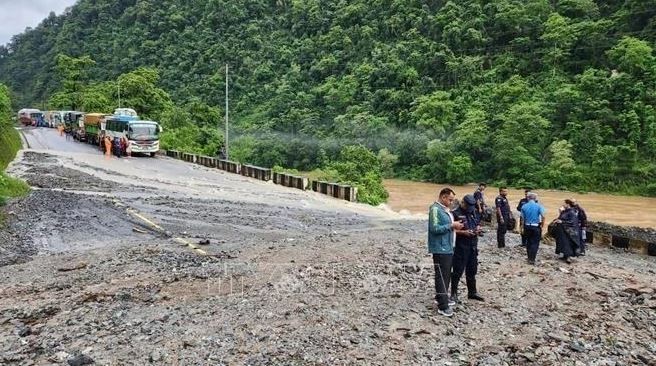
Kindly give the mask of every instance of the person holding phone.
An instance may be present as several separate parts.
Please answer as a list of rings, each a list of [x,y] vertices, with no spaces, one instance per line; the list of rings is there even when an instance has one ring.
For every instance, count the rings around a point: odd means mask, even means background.
[[[476,198],[472,195],[465,195],[458,208],[452,212],[453,216],[464,225],[461,229],[455,230],[456,238],[453,260],[453,269],[451,277],[451,301],[455,303],[459,302],[458,295],[458,284],[464,272],[468,293],[468,298],[479,301],[484,301],[483,297],[478,294],[476,282],[476,277],[478,266],[478,236],[482,234],[480,223],[480,215],[477,214],[476,207]]]
[[[449,287],[452,268],[454,247],[456,238],[455,231],[463,228],[464,224],[455,220],[449,208],[453,203],[455,199],[455,192],[449,188],[444,188],[439,193],[438,200],[430,206],[429,210],[428,233],[428,251],[432,254],[433,264],[435,275],[435,300],[438,308],[437,313],[450,318],[454,314],[451,306],[456,304],[449,301],[448,291]]]

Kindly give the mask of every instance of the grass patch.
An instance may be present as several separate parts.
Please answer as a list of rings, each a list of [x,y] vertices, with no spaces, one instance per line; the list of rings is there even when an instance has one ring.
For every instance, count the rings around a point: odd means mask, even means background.
[[[27,195],[30,189],[26,183],[18,179],[8,176],[2,172],[15,157],[17,152],[21,147],[21,141],[18,131],[10,124],[0,122],[0,206],[4,206],[7,202],[9,198],[19,197]]]
[[[15,157],[17,152],[21,147],[21,140],[18,132],[14,127],[7,123],[0,122],[0,171],[3,171],[7,166]]]
[[[30,190],[29,186],[23,181],[15,178],[10,177],[3,173],[0,173],[0,206],[5,205],[8,199],[14,197],[19,197],[24,196],[28,194]]]

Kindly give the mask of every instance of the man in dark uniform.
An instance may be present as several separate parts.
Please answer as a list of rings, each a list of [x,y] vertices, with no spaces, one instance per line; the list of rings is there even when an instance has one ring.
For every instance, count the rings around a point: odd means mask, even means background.
[[[497,220],[498,225],[497,228],[497,244],[499,248],[505,248],[505,235],[508,229],[507,225],[510,220],[513,216],[511,211],[507,197],[508,192],[506,187],[499,187],[499,196],[496,197],[495,201]]]
[[[521,238],[521,242],[520,246],[522,247],[526,247],[527,245],[527,237],[523,229],[524,224],[524,220],[522,215],[520,213],[520,222]],[[525,191],[525,197],[520,200],[517,207],[517,211],[521,212],[522,206],[528,202],[528,197],[527,199],[528,194],[531,190],[530,188],[526,188]]]
[[[486,188],[486,183],[480,183],[478,187],[474,193],[473,196],[476,201],[476,209],[479,215],[482,217],[484,213],[485,205],[484,199],[484,195],[483,193]]]
[[[580,251],[577,255],[585,256],[586,244],[587,219],[587,215],[585,211],[578,203],[575,199],[571,199],[574,206],[577,210],[579,226],[579,233],[580,243],[579,247]]]
[[[483,297],[478,294],[476,286],[476,278],[478,263],[478,235],[482,233],[480,225],[480,217],[476,210],[476,200],[473,195],[466,195],[463,198],[459,207],[452,212],[454,219],[463,223],[464,227],[455,231],[456,235],[456,241],[453,259],[453,271],[451,277],[451,301],[457,304],[458,300],[457,292],[458,284],[464,271],[466,277],[466,281],[468,292],[468,298],[480,301],[484,301]]]

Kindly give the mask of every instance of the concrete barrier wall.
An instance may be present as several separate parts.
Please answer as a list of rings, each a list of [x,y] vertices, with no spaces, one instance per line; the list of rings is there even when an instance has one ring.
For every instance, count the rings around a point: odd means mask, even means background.
[[[330,196],[336,198],[346,200],[352,202],[357,201],[357,187],[335,183],[331,183],[323,181],[311,181],[311,189],[316,192],[322,194]]]
[[[217,159],[217,168],[228,172],[236,174],[240,174],[241,172],[241,164],[237,162],[226,160]]]
[[[196,163],[197,161],[197,155],[194,154],[182,153],[182,160],[192,163]]]
[[[272,176],[271,169],[264,168],[256,166],[250,165],[241,165],[241,175],[261,180],[267,181],[271,180]]]
[[[217,159],[215,158],[210,157],[206,156],[199,156],[198,159],[199,159],[198,164],[208,167],[216,168],[217,166]]]
[[[274,183],[280,185],[293,188],[304,190],[308,189],[309,181],[307,177],[290,175],[291,174],[277,173],[273,173],[273,178]]]
[[[336,198],[353,202],[357,201],[357,187],[335,183],[320,181],[311,181],[306,177],[280,173],[273,173],[271,169],[250,165],[243,165],[234,161],[224,160],[211,157],[187,153],[174,150],[169,150],[165,152],[166,156],[184,161],[222,170],[228,172],[245,176],[265,181],[273,180],[275,184],[298,189],[305,190],[310,189],[315,192]]]
[[[656,243],[652,243],[642,240],[616,235],[600,232],[586,231],[586,243],[603,246],[629,250],[645,255],[656,256]]]

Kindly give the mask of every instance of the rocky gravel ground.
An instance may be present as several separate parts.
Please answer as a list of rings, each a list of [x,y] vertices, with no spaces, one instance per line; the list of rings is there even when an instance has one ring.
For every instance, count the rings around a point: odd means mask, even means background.
[[[28,160],[21,174],[37,168],[52,175],[52,183],[6,208],[7,227],[0,232],[14,239],[11,244],[0,243],[2,264],[0,272],[0,363],[20,365],[68,364],[133,365],[323,364],[548,365],[656,365],[656,262],[654,258],[596,247],[570,265],[556,259],[551,245],[543,245],[537,266],[527,265],[516,234],[509,234],[508,249],[496,249],[493,229],[480,240],[479,289],[486,302],[463,301],[450,319],[437,315],[433,306],[433,275],[430,258],[426,253],[426,221],[381,214],[376,216],[353,207],[317,209],[310,205],[281,202],[264,190],[261,204],[238,197],[195,196],[180,192],[170,185],[158,190],[116,185],[75,169],[51,169],[62,161],[54,158]],[[129,207],[162,226],[167,235],[148,229],[127,212]],[[5,260],[8,249],[20,242],[21,261]],[[66,193],[56,188],[80,186],[88,180],[97,188]],[[209,254],[204,256],[173,239],[179,237],[196,244]]]

